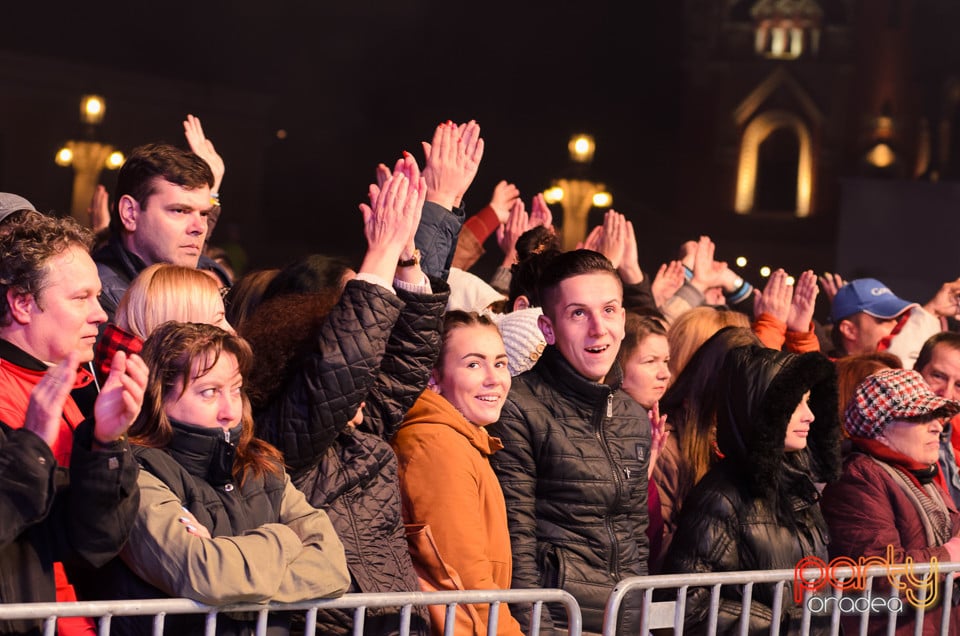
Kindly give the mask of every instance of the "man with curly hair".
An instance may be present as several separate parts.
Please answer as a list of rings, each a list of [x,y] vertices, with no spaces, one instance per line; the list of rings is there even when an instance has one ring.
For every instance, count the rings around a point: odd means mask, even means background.
[[[79,564],[78,556],[91,566],[102,565],[120,550],[137,510],[136,466],[124,433],[138,410],[147,375],[146,365],[135,355],[127,359],[121,353],[98,401],[99,389],[88,367],[100,325],[108,318],[97,300],[102,286],[89,251],[93,235],[71,219],[52,218],[35,211],[25,199],[0,192],[0,482],[0,603],[39,601],[67,601],[76,599],[58,557]],[[58,633],[68,636],[89,633],[91,618],[59,619]],[[0,633],[39,633],[39,627],[29,622],[0,622]]]
[[[58,219],[34,212],[25,214],[14,222],[5,224],[0,236],[0,421],[16,427],[23,422],[30,394],[51,365],[57,365],[75,350],[84,366],[93,359],[93,350],[99,325],[108,319],[98,301],[101,287],[95,264],[89,254],[92,234],[70,219]],[[82,368],[64,408],[65,425],[53,447],[58,464],[68,465],[74,429],[91,410],[98,391],[93,376]]]

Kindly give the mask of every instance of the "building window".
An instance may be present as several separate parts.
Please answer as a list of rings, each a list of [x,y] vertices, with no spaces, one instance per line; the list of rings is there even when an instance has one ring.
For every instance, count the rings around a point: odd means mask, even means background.
[[[742,135],[736,187],[735,211],[739,214],[747,214],[757,211],[788,211],[801,218],[810,215],[813,183],[812,141],[808,126],[797,115],[784,111],[769,111],[754,118],[746,127]]]
[[[776,59],[798,59],[807,49],[814,54],[818,53],[823,12],[814,0],[759,0],[750,10],[755,26],[755,50],[758,55]]]

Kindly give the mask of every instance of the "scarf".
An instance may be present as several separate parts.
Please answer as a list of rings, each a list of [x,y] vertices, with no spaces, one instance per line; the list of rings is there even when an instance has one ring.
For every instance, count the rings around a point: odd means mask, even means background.
[[[909,480],[919,488],[929,483],[934,482],[946,492],[946,485],[937,462],[929,465],[918,462],[892,449],[878,440],[856,437],[850,438],[855,448],[866,454],[893,466],[906,475]]]

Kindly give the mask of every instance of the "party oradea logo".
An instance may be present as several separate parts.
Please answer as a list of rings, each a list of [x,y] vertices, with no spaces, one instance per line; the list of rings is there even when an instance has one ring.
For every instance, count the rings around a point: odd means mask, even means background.
[[[939,578],[938,559],[931,557],[929,573],[919,576],[915,570],[915,563],[911,557],[906,556],[903,563],[896,563],[894,546],[888,544],[885,557],[875,556],[861,557],[857,560],[844,556],[834,558],[828,563],[815,556],[805,557],[795,565],[793,593],[794,601],[802,605],[805,591],[813,592],[806,602],[808,610],[814,614],[831,613],[835,604],[842,613],[885,612],[902,613],[904,601],[915,609],[931,609],[939,599]],[[892,589],[899,591],[899,596],[872,596],[868,583],[867,569],[873,566],[881,566]],[[828,586],[833,590],[843,592],[845,596],[823,595],[816,594]]]

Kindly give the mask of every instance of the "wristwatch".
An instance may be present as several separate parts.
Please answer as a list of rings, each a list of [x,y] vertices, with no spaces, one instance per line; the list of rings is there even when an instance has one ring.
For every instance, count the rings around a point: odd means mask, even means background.
[[[398,267],[410,267],[415,266],[420,264],[421,260],[421,252],[417,247],[413,252],[411,258],[407,259],[403,259],[401,258],[398,262]]]

